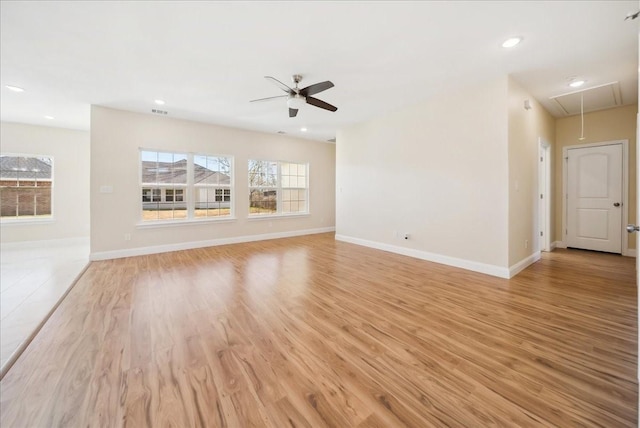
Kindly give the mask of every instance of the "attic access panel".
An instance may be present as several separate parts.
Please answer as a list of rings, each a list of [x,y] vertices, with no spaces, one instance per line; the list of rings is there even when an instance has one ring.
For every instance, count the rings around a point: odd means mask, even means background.
[[[580,104],[582,95],[584,98],[584,113],[616,107],[622,105],[622,100],[618,81],[601,85],[551,97],[549,98],[556,102],[562,112],[565,116],[580,114],[581,110]]]

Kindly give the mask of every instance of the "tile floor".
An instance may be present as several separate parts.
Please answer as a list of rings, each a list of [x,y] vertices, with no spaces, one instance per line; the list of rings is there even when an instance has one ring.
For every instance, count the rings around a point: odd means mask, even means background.
[[[19,244],[3,244],[0,250],[0,367],[4,367],[13,354],[38,326],[89,262],[89,238],[58,241],[46,241],[44,246],[31,243]]]

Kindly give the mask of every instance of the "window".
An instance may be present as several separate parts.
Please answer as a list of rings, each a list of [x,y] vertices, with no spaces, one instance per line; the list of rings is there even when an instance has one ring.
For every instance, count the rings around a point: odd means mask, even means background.
[[[174,196],[175,198],[175,202],[183,202],[184,200],[184,193],[183,189],[166,189],[165,198],[166,202],[174,202]]]
[[[307,164],[285,163],[281,163],[282,209],[282,213],[292,213],[307,212]]]
[[[183,153],[172,153],[141,150],[142,221],[187,219],[231,216],[232,157]]]
[[[227,157],[204,155],[194,155],[194,178],[196,209],[196,217],[212,217],[229,216],[231,212],[231,160]],[[228,197],[222,197],[223,194]]]
[[[301,213],[308,213],[308,183],[307,179],[308,165],[299,163],[253,160],[249,160],[248,166],[249,180],[249,215],[267,215]]]
[[[0,155],[0,218],[5,219],[44,219],[52,217],[53,162],[51,157],[41,156],[24,156],[8,155]]]
[[[188,155],[184,153],[170,153],[146,151],[142,151],[141,156],[142,186],[142,199],[143,205],[142,216],[143,220],[185,219],[188,215],[186,203],[177,203],[173,197],[175,190],[185,190],[188,184],[187,176],[188,164]],[[171,196],[167,199],[167,193]]]
[[[216,202],[229,202],[230,200],[230,189],[216,189],[215,197]]]

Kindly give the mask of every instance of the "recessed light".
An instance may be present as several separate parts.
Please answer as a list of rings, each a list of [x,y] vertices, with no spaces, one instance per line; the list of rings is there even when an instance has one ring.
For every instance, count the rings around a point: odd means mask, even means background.
[[[307,128],[305,127],[303,127],[299,129],[301,130],[299,131],[303,132],[307,132]]]
[[[515,46],[517,45],[523,40],[522,37],[513,37],[508,39],[503,42],[502,47],[506,48],[510,48]]]
[[[24,89],[16,86],[9,85],[5,85],[6,88],[14,92],[24,92]]]
[[[49,115],[45,115],[44,118],[50,120],[56,119],[54,117]]]
[[[157,99],[153,101],[158,105],[164,105],[165,103],[165,101],[160,99]]]
[[[583,80],[576,80],[569,83],[570,88],[571,87],[576,88],[581,86],[584,85],[585,81]]]

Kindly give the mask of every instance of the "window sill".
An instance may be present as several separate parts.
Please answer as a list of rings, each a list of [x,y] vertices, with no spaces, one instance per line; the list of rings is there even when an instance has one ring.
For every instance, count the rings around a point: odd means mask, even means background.
[[[140,222],[135,225],[136,229],[161,228],[166,227],[170,227],[192,225],[202,224],[223,223],[227,223],[237,221],[236,217],[224,217],[226,218],[215,219],[211,219],[207,218],[199,219],[173,220],[166,220],[150,221]]]
[[[35,225],[36,224],[52,224],[56,222],[54,218],[44,218],[40,219],[31,218],[27,219],[0,219],[0,225],[5,226]]]
[[[308,217],[312,214],[308,213],[301,213],[297,214],[293,213],[289,213],[285,214],[279,214],[257,215],[249,215],[247,218],[248,221],[261,220],[265,220],[269,219],[270,220],[282,218],[293,218]]]

